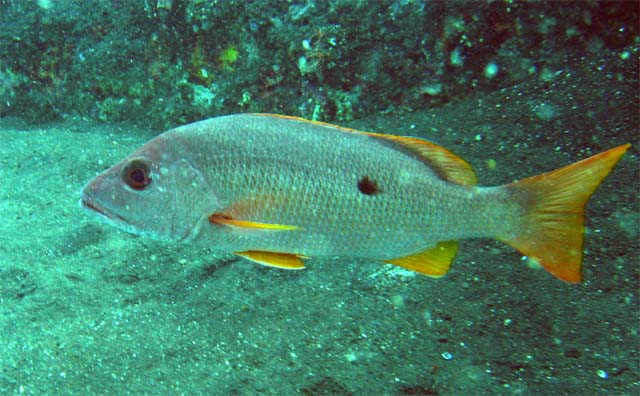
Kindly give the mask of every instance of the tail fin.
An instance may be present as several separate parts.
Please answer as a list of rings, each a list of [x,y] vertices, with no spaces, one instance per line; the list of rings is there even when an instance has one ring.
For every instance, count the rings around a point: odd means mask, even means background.
[[[584,232],[584,207],[593,193],[631,145],[625,144],[560,169],[511,183],[506,187],[526,197],[526,211],[517,235],[499,239],[538,262],[549,272],[561,280],[572,283],[578,283],[581,279],[581,268]]]

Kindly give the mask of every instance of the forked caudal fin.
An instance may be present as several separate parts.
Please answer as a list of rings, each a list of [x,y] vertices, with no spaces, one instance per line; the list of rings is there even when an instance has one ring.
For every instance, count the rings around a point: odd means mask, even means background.
[[[580,282],[584,231],[584,208],[590,197],[631,145],[625,144],[560,169],[518,181],[507,185],[517,195],[525,197],[526,212],[515,236],[498,238],[539,263],[542,267],[561,280],[572,283]]]

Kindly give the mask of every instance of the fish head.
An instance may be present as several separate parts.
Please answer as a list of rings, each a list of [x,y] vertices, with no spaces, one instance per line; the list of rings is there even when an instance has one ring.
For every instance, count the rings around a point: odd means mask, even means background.
[[[89,181],[83,189],[80,205],[105,221],[127,232],[159,240],[178,242],[190,240],[196,237],[202,224],[206,223],[208,210],[216,207],[216,193],[209,189],[205,179],[195,165],[189,161],[189,149],[168,132],[155,138],[121,161]]]

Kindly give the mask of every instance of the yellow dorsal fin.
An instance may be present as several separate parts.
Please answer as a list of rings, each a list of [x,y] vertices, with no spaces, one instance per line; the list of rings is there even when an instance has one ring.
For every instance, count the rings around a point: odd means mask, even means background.
[[[367,132],[363,132],[364,134],[390,142],[413,154],[435,171],[440,178],[457,184],[466,185],[473,185],[477,184],[477,179],[474,171],[470,164],[447,149],[434,143],[425,140],[420,138],[398,136]]]
[[[256,116],[272,117],[298,121],[332,128],[340,130],[344,132],[361,134],[380,139],[391,143],[409,153],[414,155],[433,169],[440,178],[457,184],[466,185],[473,185],[477,184],[477,179],[474,171],[470,164],[447,149],[443,147],[420,138],[391,135],[361,131],[317,121],[312,121],[297,117],[272,114],[257,113]]]
[[[248,229],[271,230],[300,230],[302,227],[288,225],[278,224],[263,223],[251,221],[242,220],[238,220],[231,217],[223,213],[212,213],[208,218],[211,223],[224,225]]]
[[[237,255],[243,257],[259,264],[274,267],[293,270],[304,269],[304,264],[300,258],[309,258],[305,256],[298,254],[263,251],[249,250],[251,251],[233,252]]]
[[[452,262],[458,251],[458,241],[447,241],[438,243],[435,247],[409,256],[389,260],[385,260],[385,262],[402,267],[406,269],[418,272],[431,277],[440,277],[444,275],[448,272]]]

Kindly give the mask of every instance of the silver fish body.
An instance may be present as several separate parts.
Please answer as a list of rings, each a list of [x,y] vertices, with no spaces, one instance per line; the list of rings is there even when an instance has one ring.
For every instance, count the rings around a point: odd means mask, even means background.
[[[505,209],[505,203],[510,202],[509,193],[499,188],[486,188],[460,185],[444,180],[421,160],[381,139],[344,130],[336,127],[293,119],[248,114],[214,118],[174,129],[149,142],[121,163],[123,168],[133,159],[149,162],[156,191],[128,191],[139,198],[131,197],[127,208],[119,198],[107,203],[102,196],[100,205],[128,219],[140,217],[136,226],[141,233],[169,240],[200,241],[223,249],[297,252],[309,256],[341,255],[385,259],[407,255],[434,245],[438,241],[496,235],[505,231],[518,208]],[[300,227],[296,230],[230,230],[226,227],[211,227],[207,219],[213,212],[224,212],[230,216],[268,224],[283,224]],[[365,178],[376,185],[376,193],[364,194],[357,186]],[[85,195],[91,202],[91,191],[100,192],[102,187],[85,189]]]

